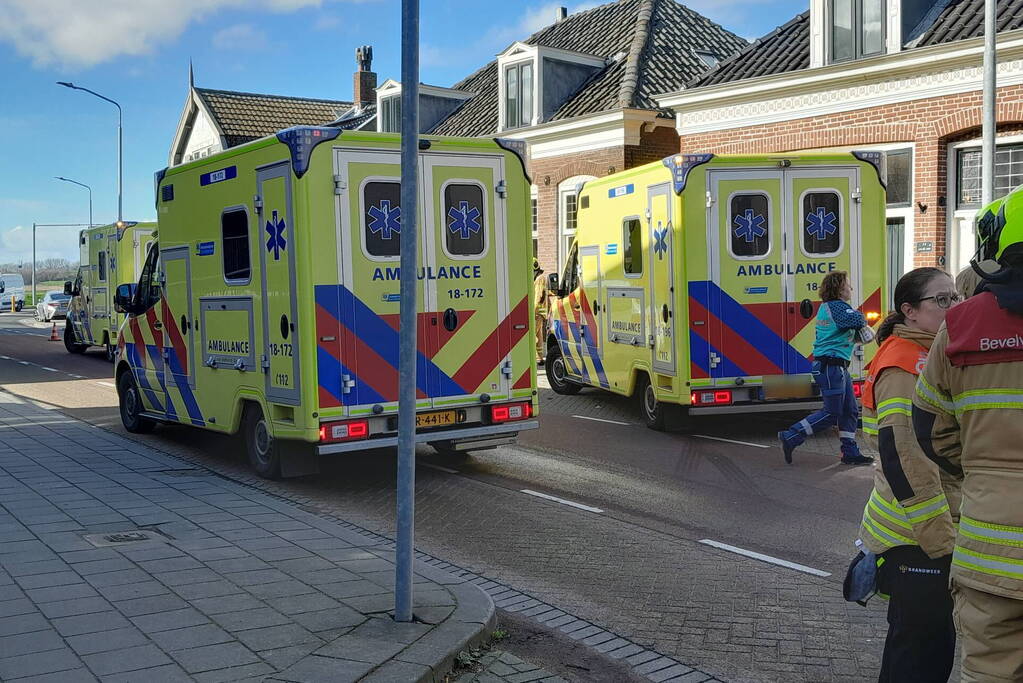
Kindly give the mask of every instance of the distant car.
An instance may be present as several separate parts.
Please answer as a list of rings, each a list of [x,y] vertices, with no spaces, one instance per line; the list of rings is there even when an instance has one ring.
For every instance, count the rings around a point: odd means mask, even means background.
[[[68,307],[71,297],[58,291],[49,291],[37,305],[35,311],[35,316],[36,320],[44,322],[49,322],[54,319],[63,319],[67,317]]]

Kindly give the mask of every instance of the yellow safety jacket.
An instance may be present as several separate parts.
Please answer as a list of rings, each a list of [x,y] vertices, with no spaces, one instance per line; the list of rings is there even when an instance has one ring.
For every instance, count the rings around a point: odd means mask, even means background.
[[[865,508],[859,537],[875,555],[899,545],[918,545],[933,559],[952,553],[960,499],[960,488],[957,480],[943,471],[924,454],[915,437],[911,419],[912,402],[918,374],[922,368],[935,335],[896,324],[892,335],[885,340],[870,365],[862,400],[863,431],[880,456],[874,463],[874,488]]]
[[[963,479],[961,515],[952,562],[952,577],[957,583],[986,592],[1023,601],[1023,317],[1001,308],[992,293],[986,291],[951,309],[931,348],[930,356],[919,378],[914,399],[914,426],[923,451],[945,471]]]

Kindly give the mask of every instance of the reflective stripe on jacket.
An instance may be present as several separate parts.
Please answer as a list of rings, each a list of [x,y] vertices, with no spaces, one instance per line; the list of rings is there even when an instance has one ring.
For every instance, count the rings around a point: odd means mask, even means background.
[[[1014,360],[1009,352],[1018,342],[1011,341],[1023,333],[1023,317],[1017,316],[1006,330],[1005,312],[990,293],[982,293],[950,310],[917,384],[914,400],[914,426],[923,450],[946,471],[963,478],[962,516],[953,553],[952,571],[955,582],[985,592],[1023,600],[1023,348]]]
[[[863,430],[880,455],[874,464],[874,488],[864,510],[861,538],[871,551],[878,554],[898,545],[919,545],[932,559],[951,554],[954,544],[954,523],[959,507],[959,487],[955,480],[941,471],[921,450],[912,429],[912,400],[917,374],[923,366],[933,335],[898,324],[889,338],[885,340],[870,366],[863,398]]]

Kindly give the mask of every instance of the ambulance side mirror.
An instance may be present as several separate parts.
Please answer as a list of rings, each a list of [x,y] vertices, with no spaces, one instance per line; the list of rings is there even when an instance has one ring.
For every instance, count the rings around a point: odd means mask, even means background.
[[[560,296],[561,294],[559,287],[559,279],[557,273],[552,273],[548,275],[548,290]]]
[[[115,289],[114,304],[115,310],[119,313],[133,313],[132,306],[132,301],[134,296],[136,284],[121,284]]]
[[[68,296],[74,296],[73,287],[73,283],[70,281],[64,281],[64,294]]]

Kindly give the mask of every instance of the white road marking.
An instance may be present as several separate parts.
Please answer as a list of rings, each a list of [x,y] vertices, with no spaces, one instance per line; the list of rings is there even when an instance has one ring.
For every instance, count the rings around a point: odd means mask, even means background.
[[[430,463],[420,462],[418,464],[424,467],[440,471],[446,473],[453,474],[457,474],[461,473],[457,470]]]
[[[25,366],[29,366],[34,364],[27,361],[18,361],[19,364]]]
[[[116,390],[116,386],[114,383],[99,381],[95,383],[102,386],[103,386],[115,388]]]
[[[592,417],[577,415],[571,415],[575,418],[594,421],[618,425],[626,426],[630,426],[632,423],[611,420]]]
[[[8,356],[2,355],[0,355],[0,359],[5,360],[12,360],[12,358]]]
[[[73,374],[69,374],[68,376],[76,379],[85,379],[85,377],[80,375]]]
[[[53,372],[58,372],[58,370],[56,369],[44,366],[40,366],[44,371]]]
[[[723,442],[759,448],[769,448],[769,446],[761,444],[754,443],[735,440],[715,436],[696,434],[692,434],[693,437]]]
[[[829,577],[831,573],[809,567],[752,551],[733,546],[708,539],[701,539],[700,543],[748,557],[788,568],[805,573],[821,577]]]
[[[571,501],[546,494],[526,489],[521,490],[521,492],[526,494],[562,504],[587,511],[597,513],[603,513],[603,510],[598,508],[585,505]]]

